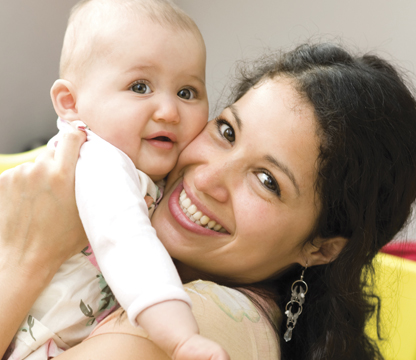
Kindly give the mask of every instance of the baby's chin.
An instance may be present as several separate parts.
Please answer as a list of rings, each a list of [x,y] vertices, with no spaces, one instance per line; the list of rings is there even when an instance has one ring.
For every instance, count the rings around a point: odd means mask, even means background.
[[[147,174],[152,180],[154,182],[158,182],[158,181],[162,180],[167,177],[168,173],[164,173],[166,174],[156,175]]]
[[[163,165],[159,160],[159,166],[155,166],[154,167],[155,163],[151,163],[151,164],[145,162],[143,163],[137,162],[134,164],[136,168],[137,169],[148,175],[153,182],[157,182],[166,178],[170,172],[174,167],[175,164],[172,165],[170,162],[165,162]]]

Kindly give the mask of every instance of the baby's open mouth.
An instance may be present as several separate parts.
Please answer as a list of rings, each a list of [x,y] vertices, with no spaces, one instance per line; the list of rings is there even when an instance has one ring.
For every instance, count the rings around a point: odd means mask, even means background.
[[[176,141],[176,137],[175,134],[166,132],[164,131],[159,131],[161,132],[154,133],[143,139],[156,148],[165,150],[169,150],[173,149],[174,146]]]
[[[164,136],[159,136],[154,138],[151,140],[155,140],[165,142],[169,142],[173,141],[168,137]]]
[[[196,224],[209,229],[216,231],[216,232],[227,233],[227,232],[221,225],[216,223],[216,221],[212,220],[207,216],[197,209],[195,205],[191,203],[191,200],[187,196],[185,190],[182,190],[179,199],[179,204],[181,208],[190,220]]]

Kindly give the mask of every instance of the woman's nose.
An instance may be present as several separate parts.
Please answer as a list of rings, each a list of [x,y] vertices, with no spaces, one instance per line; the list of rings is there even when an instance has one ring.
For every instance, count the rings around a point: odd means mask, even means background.
[[[228,201],[230,195],[229,192],[228,169],[227,163],[222,162],[217,159],[211,159],[208,163],[202,164],[195,169],[194,184],[195,188],[202,193],[208,195],[212,198],[219,202],[224,203]]]
[[[173,124],[177,124],[180,122],[180,118],[178,106],[176,99],[169,95],[161,96],[157,100],[156,108],[153,115],[152,119],[157,122],[164,122]]]

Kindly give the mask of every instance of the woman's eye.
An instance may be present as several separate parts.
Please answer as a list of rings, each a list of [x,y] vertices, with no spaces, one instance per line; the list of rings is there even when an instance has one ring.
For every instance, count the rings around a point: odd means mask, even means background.
[[[231,143],[234,143],[235,141],[235,136],[234,129],[229,125],[225,123],[221,123],[219,127],[219,130],[222,136]]]
[[[139,94],[147,94],[151,93],[151,89],[150,88],[147,84],[143,82],[138,82],[140,83],[135,83],[135,84],[131,86],[131,90]]]
[[[256,174],[263,186],[264,186],[270,191],[278,193],[280,196],[280,190],[278,185],[275,179],[270,175],[264,172],[260,172]]]
[[[193,90],[186,88],[184,89],[182,89],[177,93],[178,97],[179,97],[186,100],[191,100],[195,98],[195,92]]]

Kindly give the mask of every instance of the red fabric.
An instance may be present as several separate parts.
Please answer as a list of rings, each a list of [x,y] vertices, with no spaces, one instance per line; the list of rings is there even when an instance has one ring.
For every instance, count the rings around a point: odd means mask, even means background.
[[[381,249],[381,252],[408,259],[415,261],[416,261],[416,243],[402,242],[396,242],[388,244]]]

